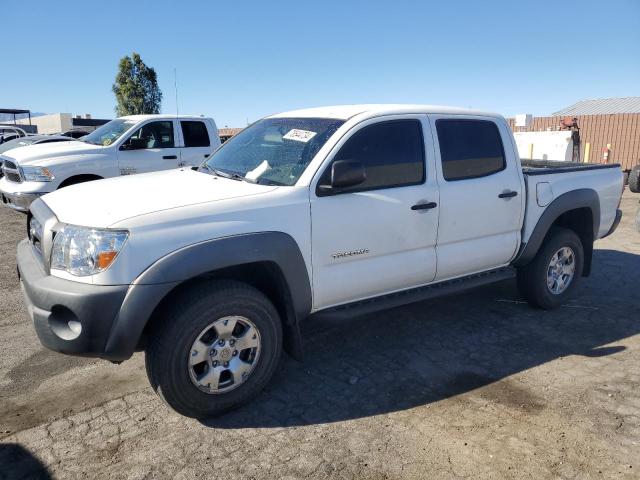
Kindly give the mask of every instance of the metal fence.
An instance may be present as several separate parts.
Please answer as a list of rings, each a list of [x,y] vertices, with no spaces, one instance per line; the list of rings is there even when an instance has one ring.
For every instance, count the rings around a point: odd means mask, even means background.
[[[580,161],[595,163],[619,163],[625,171],[640,163],[640,114],[610,114],[608,115],[586,115],[577,117],[581,138]],[[515,122],[513,118],[507,119],[513,131],[535,131],[556,130],[563,117],[534,117],[531,127],[527,129],[514,126]],[[604,150],[609,148],[608,159],[605,160]]]

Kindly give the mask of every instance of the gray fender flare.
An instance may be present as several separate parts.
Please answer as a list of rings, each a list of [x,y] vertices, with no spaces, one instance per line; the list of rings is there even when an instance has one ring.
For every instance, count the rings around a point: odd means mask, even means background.
[[[229,267],[259,262],[270,262],[279,268],[286,283],[288,313],[282,324],[287,331],[290,344],[287,349],[296,357],[301,356],[299,321],[307,317],[312,309],[312,290],[306,265],[299,246],[290,235],[280,232],[261,232],[221,238],[202,242],[179,249],[156,261],[135,280],[128,290],[119,313],[113,324],[106,346],[104,358],[119,361],[129,358],[136,349],[145,326],[155,309],[170,291],[182,283],[204,274]]]
[[[521,249],[513,263],[514,267],[523,266],[531,262],[539,250],[546,236],[554,222],[563,214],[569,211],[581,208],[589,208],[591,212],[593,224],[592,241],[587,244],[583,245],[585,258],[583,275],[588,275],[590,271],[592,253],[593,249],[593,242],[597,237],[600,225],[600,204],[597,192],[591,189],[578,189],[566,193],[559,196],[548,205],[538,221],[527,243],[522,245]]]

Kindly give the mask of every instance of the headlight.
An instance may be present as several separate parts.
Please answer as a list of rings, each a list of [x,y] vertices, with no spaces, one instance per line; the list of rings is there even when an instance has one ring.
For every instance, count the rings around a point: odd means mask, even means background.
[[[25,181],[44,182],[49,182],[55,179],[54,175],[45,167],[33,167],[25,166],[21,167],[22,171]]]
[[[115,259],[126,241],[129,233],[125,230],[111,230],[97,229],[67,225],[55,235],[51,257],[51,268],[65,271],[75,276],[86,276],[100,272],[108,268]]]

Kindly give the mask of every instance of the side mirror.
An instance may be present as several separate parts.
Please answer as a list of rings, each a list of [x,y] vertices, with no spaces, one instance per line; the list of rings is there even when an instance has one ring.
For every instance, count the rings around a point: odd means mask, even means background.
[[[146,149],[148,144],[148,138],[131,138],[121,146],[121,150],[137,150]]]
[[[331,180],[331,187],[337,189],[351,187],[363,183],[366,179],[366,172],[362,163],[354,160],[338,160],[332,163]]]

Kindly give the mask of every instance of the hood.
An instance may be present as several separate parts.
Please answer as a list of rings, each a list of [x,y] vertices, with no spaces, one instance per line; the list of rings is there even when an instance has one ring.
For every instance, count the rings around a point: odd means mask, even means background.
[[[102,152],[105,147],[90,144],[78,141],[69,141],[67,142],[55,142],[23,146],[9,150],[3,153],[3,156],[11,158],[21,165],[29,165],[34,164],[41,160],[50,158],[82,154]]]
[[[269,192],[278,187],[260,185],[218,177],[188,169],[176,169],[165,171],[112,178],[84,183],[63,188],[41,197],[61,222],[85,226],[104,228],[126,219],[159,211],[202,203],[220,201]]]

